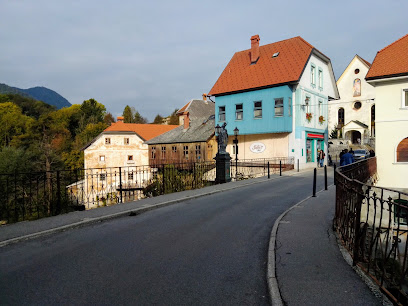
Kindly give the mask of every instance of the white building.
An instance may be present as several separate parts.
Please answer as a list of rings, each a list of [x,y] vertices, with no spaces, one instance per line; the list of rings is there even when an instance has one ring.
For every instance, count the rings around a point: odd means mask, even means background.
[[[408,191],[408,84],[408,34],[401,38],[378,52],[371,67],[368,72],[366,78],[367,82],[375,87],[376,99],[376,142],[377,170],[379,177],[378,186],[396,189],[402,189]]]
[[[356,55],[341,75],[337,82],[337,86],[340,96],[339,100],[329,102],[328,126],[329,134],[336,129],[338,137],[349,141],[356,144],[371,144],[375,134],[375,90],[373,86],[365,81],[365,77],[371,65],[369,62]]]

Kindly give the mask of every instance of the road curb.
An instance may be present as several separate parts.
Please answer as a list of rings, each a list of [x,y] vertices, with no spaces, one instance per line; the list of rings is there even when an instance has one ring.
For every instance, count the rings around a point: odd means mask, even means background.
[[[22,241],[36,238],[58,232],[61,232],[73,228],[79,227],[96,223],[108,220],[125,216],[131,214],[131,213],[137,215],[145,212],[174,204],[193,199],[235,189],[255,184],[263,183],[269,181],[285,177],[293,176],[299,174],[298,172],[288,175],[271,177],[270,179],[267,178],[253,182],[249,182],[245,184],[241,184],[237,186],[233,186],[228,188],[215,190],[197,195],[189,196],[173,200],[157,203],[147,207],[134,208],[116,213],[111,214],[93,218],[86,218],[81,221],[45,230],[30,234],[25,235],[18,237],[8,239],[0,242],[0,248],[8,245]]]
[[[276,274],[276,240],[278,228],[281,221],[283,217],[287,214],[293,209],[299,206],[299,205],[312,198],[312,196],[309,196],[289,208],[278,217],[275,222],[273,226],[271,231],[268,250],[267,267],[267,280],[269,292],[271,300],[271,304],[275,306],[283,306],[284,304],[281,296]],[[316,194],[326,191],[324,189],[317,192]],[[334,186],[334,184],[327,187],[330,188]]]

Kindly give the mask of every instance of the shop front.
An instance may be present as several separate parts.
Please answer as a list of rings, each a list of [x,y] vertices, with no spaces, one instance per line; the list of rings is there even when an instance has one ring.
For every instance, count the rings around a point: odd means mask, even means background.
[[[317,162],[317,154],[318,150],[324,150],[324,134],[312,133],[307,133],[306,131],[306,162],[308,163],[312,163]]]

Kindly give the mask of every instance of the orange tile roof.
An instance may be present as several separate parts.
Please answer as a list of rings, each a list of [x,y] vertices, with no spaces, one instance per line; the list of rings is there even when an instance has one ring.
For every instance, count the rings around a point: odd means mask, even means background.
[[[306,64],[314,47],[307,42],[299,36],[259,47],[260,58],[256,64],[251,65],[250,54],[251,49],[236,52],[226,67],[209,93],[209,95],[218,95],[226,93],[243,91],[244,90],[294,82],[299,80]],[[278,52],[280,54],[276,57],[271,57]]]
[[[408,34],[401,38],[379,51],[378,51],[376,56],[371,67],[366,76],[367,80],[373,79],[377,79],[385,77],[390,77],[404,75],[408,75]]]
[[[147,124],[126,123],[120,122],[116,122],[104,130],[104,132],[134,132],[140,136],[140,137],[146,141],[171,130],[179,126],[180,125],[169,125]]]

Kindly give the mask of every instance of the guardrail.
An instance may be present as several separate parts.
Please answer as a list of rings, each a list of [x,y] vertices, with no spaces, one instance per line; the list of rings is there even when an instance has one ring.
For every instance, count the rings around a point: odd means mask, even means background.
[[[77,210],[82,210],[128,202],[138,200],[142,198],[186,190],[201,188],[213,184],[216,176],[215,161],[210,162],[182,163],[148,166],[137,166],[50,171],[45,172],[27,173],[0,174],[0,220],[1,224],[37,219]],[[238,164],[239,179],[250,178],[266,174],[268,170],[267,165],[269,160],[271,168],[279,172],[279,161],[283,162],[284,170],[293,169],[293,159],[282,158],[274,159],[240,160]],[[232,177],[236,172],[231,170]],[[236,164],[231,161],[231,167]]]
[[[357,265],[375,281],[382,290],[396,303],[407,305],[408,282],[407,273],[408,246],[407,242],[408,226],[408,193],[372,185],[376,179],[376,156],[350,165],[338,168],[335,173],[336,187],[336,208],[334,226],[343,244],[352,256],[353,264]]]

